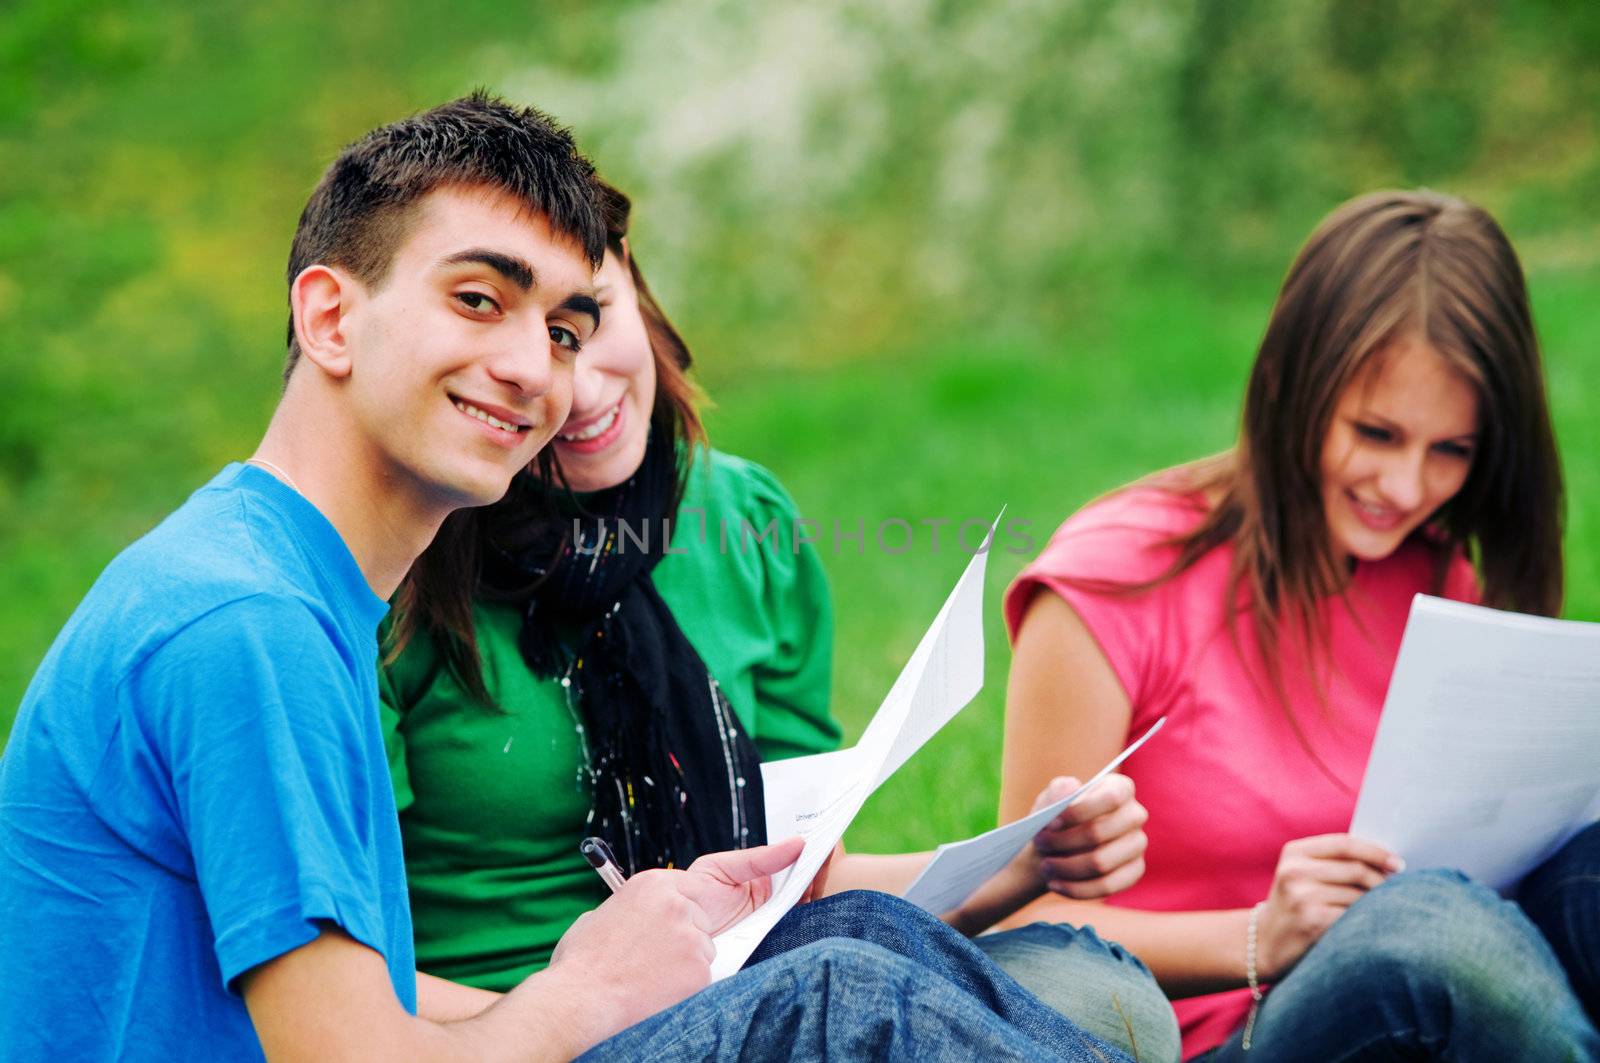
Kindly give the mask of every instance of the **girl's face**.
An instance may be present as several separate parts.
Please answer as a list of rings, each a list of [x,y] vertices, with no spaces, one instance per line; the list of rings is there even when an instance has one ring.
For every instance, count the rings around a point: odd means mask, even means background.
[[[1339,399],[1323,444],[1321,462],[1322,493],[1331,546],[1338,558],[1373,561],[1386,557],[1462,488],[1471,468],[1479,431],[1479,402],[1472,384],[1423,339],[1400,339],[1378,353]]]
[[[577,492],[594,492],[620,484],[640,468],[645,452],[656,391],[656,374],[654,358],[629,269],[623,259],[608,249],[595,281],[601,312],[601,324],[584,344],[575,364],[571,413],[552,445],[570,487]]]

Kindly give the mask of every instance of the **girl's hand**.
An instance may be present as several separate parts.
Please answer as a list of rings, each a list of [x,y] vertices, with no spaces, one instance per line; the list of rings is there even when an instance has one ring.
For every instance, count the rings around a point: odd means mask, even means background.
[[[1377,845],[1342,833],[1297,839],[1284,845],[1265,907],[1258,922],[1257,970],[1261,981],[1279,981],[1351,904],[1405,865],[1400,858]]]
[[[1149,842],[1143,830],[1149,812],[1135,799],[1132,779],[1112,773],[1034,836],[1034,848],[1041,859],[1045,883],[1051,891],[1076,899],[1092,899],[1107,896],[1130,886],[1144,874],[1144,854]],[[1071,776],[1052,779],[1034,803],[1035,810],[1068,795],[1081,784]]]

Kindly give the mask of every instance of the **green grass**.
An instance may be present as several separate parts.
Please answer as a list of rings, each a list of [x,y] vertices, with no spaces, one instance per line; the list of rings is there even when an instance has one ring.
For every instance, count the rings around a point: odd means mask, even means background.
[[[987,520],[1005,503],[1009,520],[1027,521],[1040,546],[1064,517],[1092,497],[1147,472],[1223,448],[1232,440],[1245,377],[1277,280],[1269,275],[1220,287],[1165,270],[1130,279],[1057,344],[1029,341],[892,352],[868,364],[834,367],[824,374],[795,369],[741,375],[701,352],[718,404],[709,424],[718,445],[768,464],[788,484],[805,514],[830,528],[866,520],[870,546],[863,556],[852,543],[822,544],[838,609],[834,702],[849,741],[859,734],[964,565],[967,555],[947,546],[936,556],[927,530],[919,528],[913,551],[890,557],[870,547],[871,530],[886,518]],[[1027,559],[1002,551],[989,560],[984,691],[869,801],[849,835],[848,843],[867,852],[929,847],[995,825],[1008,648],[1000,616],[1000,595]],[[1570,493],[1568,616],[1600,619],[1600,441],[1585,401],[1600,381],[1600,324],[1586,307],[1600,291],[1600,269],[1537,274],[1532,281],[1547,347]]]
[[[701,374],[715,401],[707,422],[717,445],[772,467],[823,532],[819,547],[832,582],[838,617],[834,702],[849,741],[857,737],[967,561],[952,539],[961,520],[987,521],[1005,504],[1013,528],[1035,540],[1026,557],[1002,548],[990,558],[987,586],[987,667],[983,693],[871,800],[849,835],[850,846],[870,851],[928,847],[994,825],[1008,651],[998,606],[1004,588],[1060,521],[1088,499],[1148,471],[1220,449],[1232,440],[1243,381],[1273,293],[1275,276],[1233,277],[1224,284],[1169,267],[1153,267],[1107,282],[1059,338],[968,333],[936,345],[886,349],[871,359],[825,366],[743,363],[721,351],[700,349]],[[115,481],[101,486],[105,498],[80,498],[70,531],[15,537],[0,582],[0,634],[5,635],[0,682],[0,731],[6,731],[27,678],[56,630],[107,559],[176,504],[221,461],[247,452],[259,432],[275,388],[270,374],[262,374],[256,421],[235,425],[227,448],[169,477],[135,484],[146,504],[125,509]],[[1585,411],[1600,382],[1600,322],[1588,310],[1600,293],[1600,268],[1537,271],[1532,279],[1570,487],[1568,616],[1600,619],[1600,432]],[[911,549],[891,556],[876,549],[873,530],[898,517],[916,528]],[[865,525],[865,547],[835,537],[835,524],[847,532]],[[937,554],[925,521],[948,520]]]
[[[50,641],[106,562],[226,462],[249,453],[271,413],[282,350],[282,263],[297,213],[322,166],[358,131],[484,84],[576,123],[582,144],[637,201],[636,249],[697,353],[717,444],[770,465],[824,529],[902,518],[919,526],[913,549],[899,555],[823,545],[839,611],[835,705],[850,739],[859,733],[966,560],[950,545],[935,555],[924,520],[989,520],[1003,503],[1039,544],[1081,502],[1143,473],[1226,446],[1247,366],[1293,244],[1339,199],[1376,186],[1428,184],[1476,197],[1504,218],[1530,269],[1569,482],[1569,616],[1600,617],[1600,423],[1588,408],[1600,385],[1600,233],[1590,208],[1600,184],[1593,54],[1600,20],[1557,21],[1458,1],[1351,13],[1339,3],[1156,6],[963,4],[789,9],[720,2],[550,4],[515,17],[482,0],[427,7],[352,0],[330,21],[324,4],[196,5],[167,0],[13,0],[0,29],[0,249],[0,736]],[[863,849],[927,846],[993,823],[1006,661],[998,598],[1024,559],[1002,551],[990,560],[987,687],[869,806],[849,839]],[[1437,23],[1451,25],[1450,50],[1393,48],[1394,41],[1428,37]]]

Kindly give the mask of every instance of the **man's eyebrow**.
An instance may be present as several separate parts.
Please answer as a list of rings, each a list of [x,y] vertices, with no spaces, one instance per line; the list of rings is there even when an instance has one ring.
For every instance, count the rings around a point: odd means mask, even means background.
[[[440,263],[444,266],[471,263],[481,264],[499,273],[523,292],[531,291],[537,281],[537,273],[531,265],[519,257],[484,248],[470,248],[447,256]]]
[[[561,308],[590,316],[596,328],[599,324],[601,319],[600,306],[590,291],[572,293],[560,304]]]

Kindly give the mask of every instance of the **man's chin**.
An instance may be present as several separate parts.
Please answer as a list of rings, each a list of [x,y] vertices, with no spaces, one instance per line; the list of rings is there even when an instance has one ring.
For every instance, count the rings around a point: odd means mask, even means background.
[[[495,503],[505,496],[517,470],[499,470],[495,474],[476,477],[461,477],[439,486],[440,501],[445,508],[452,510],[481,507]]]

